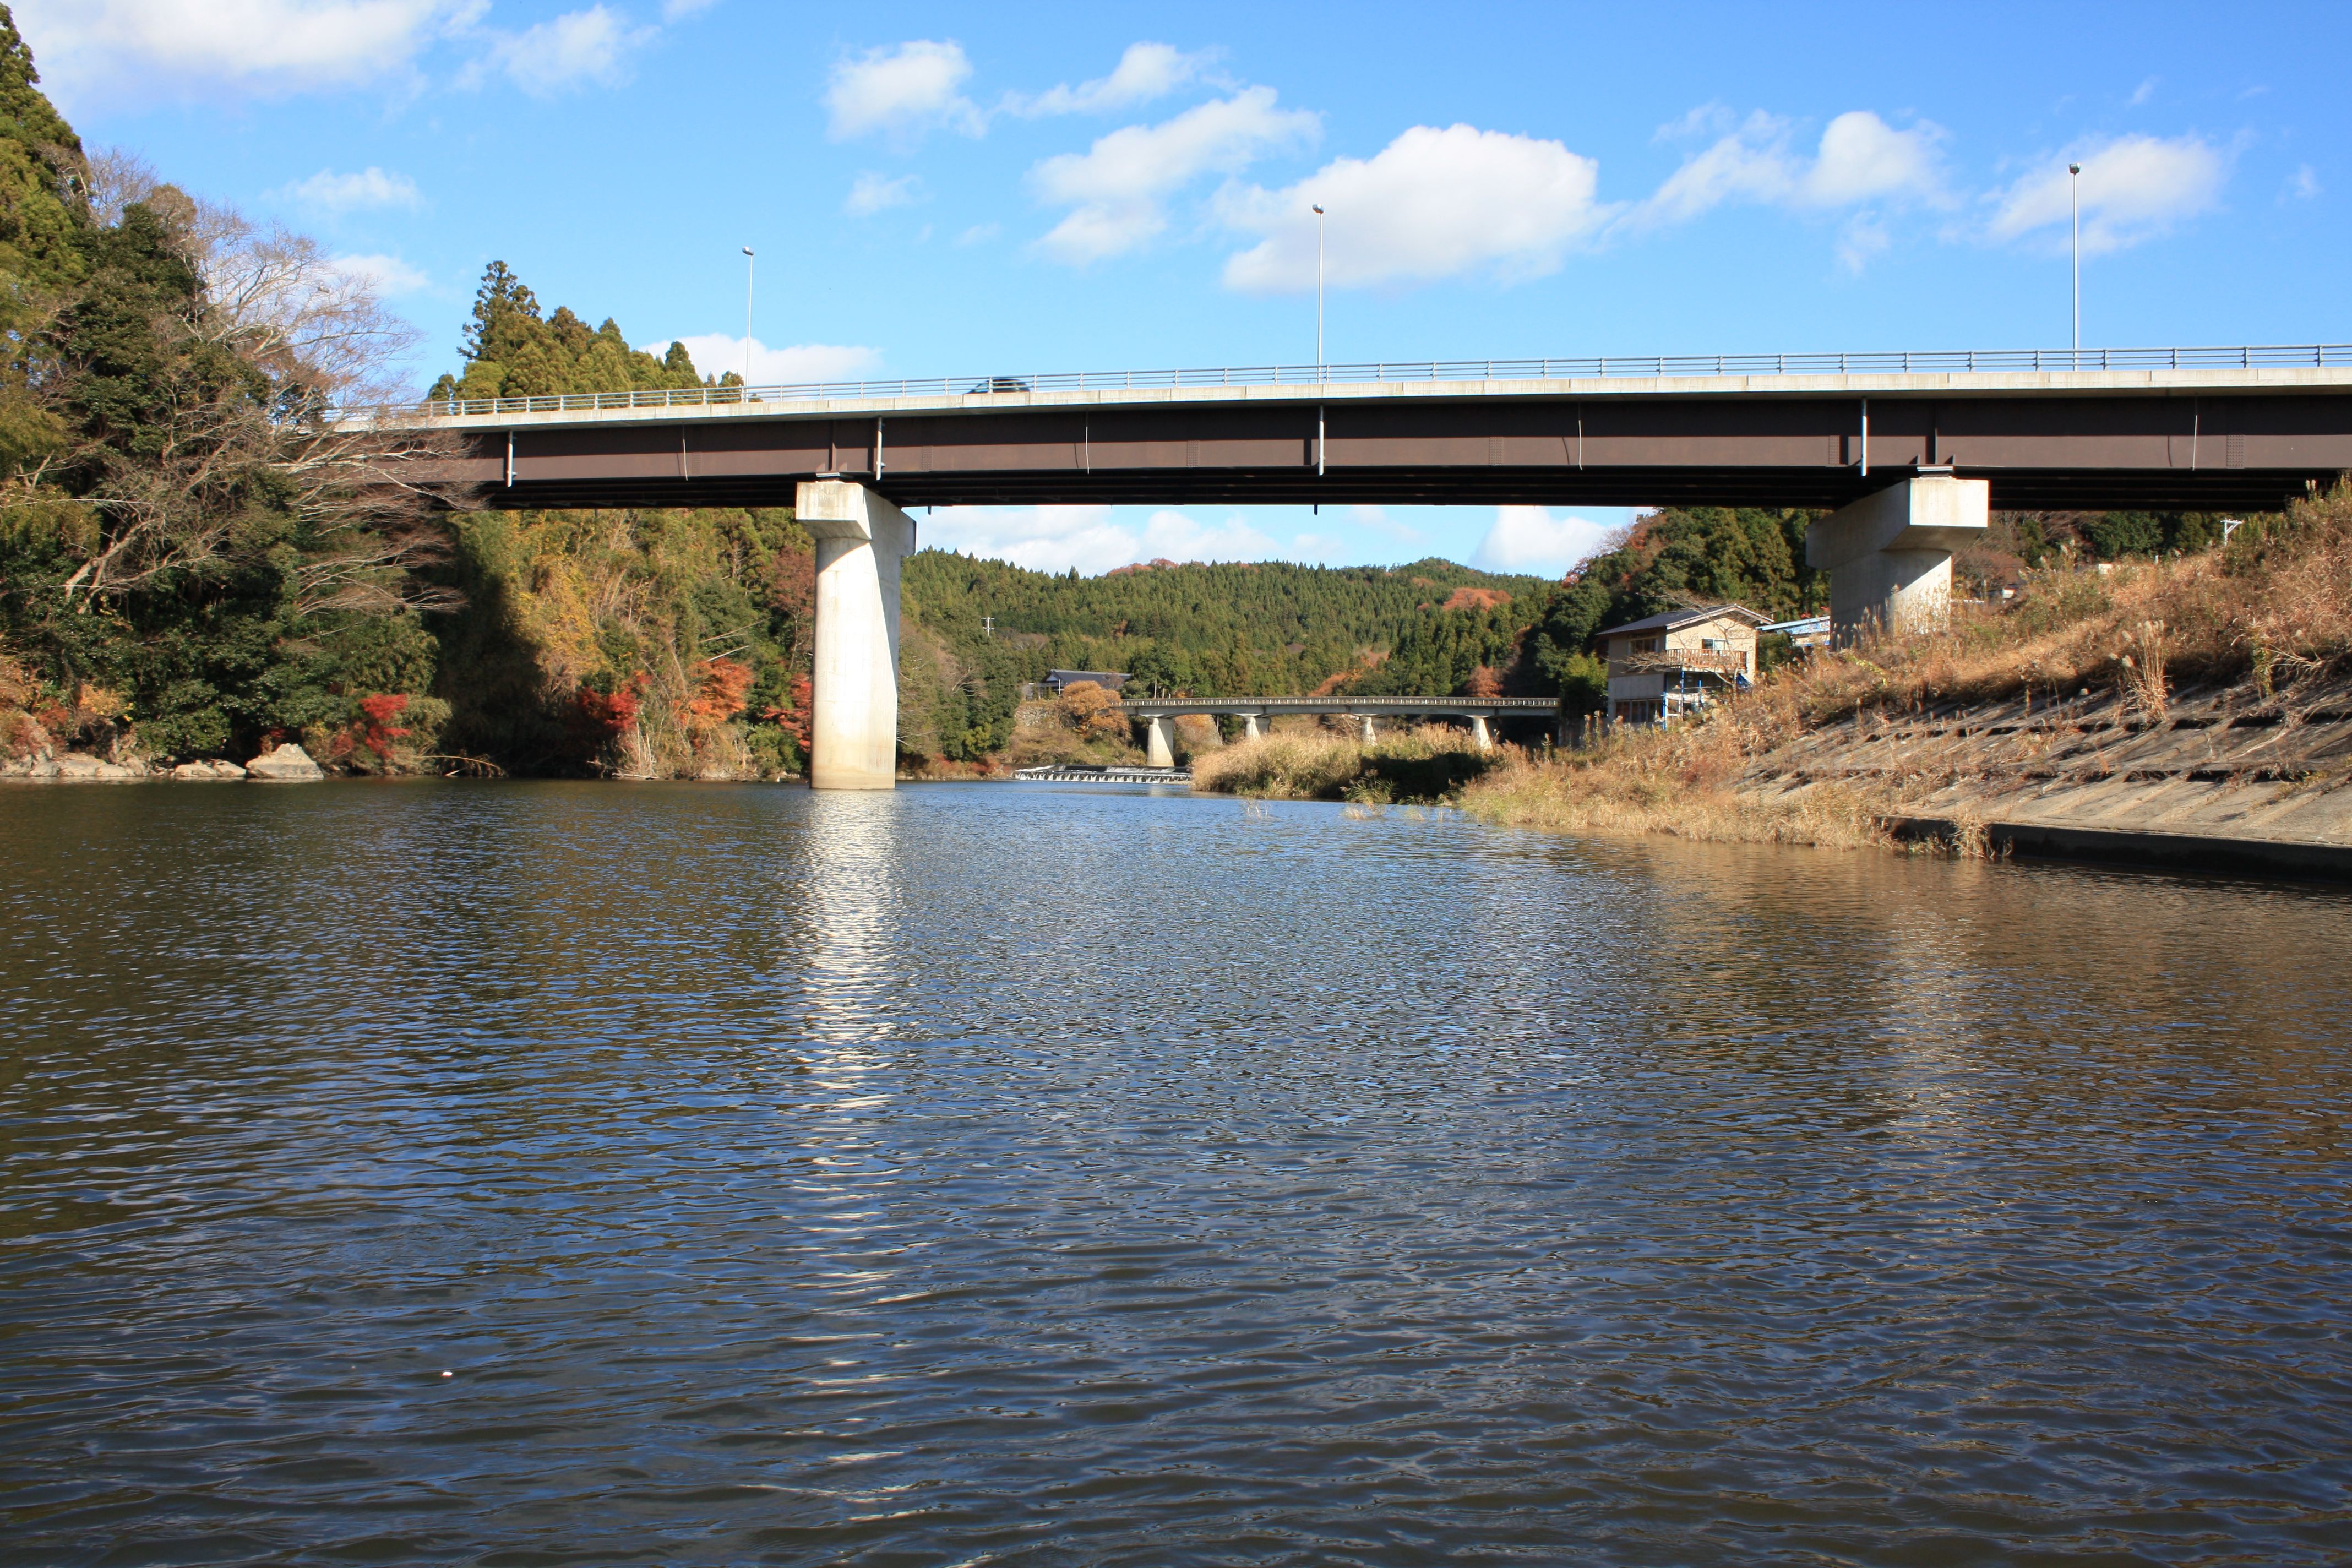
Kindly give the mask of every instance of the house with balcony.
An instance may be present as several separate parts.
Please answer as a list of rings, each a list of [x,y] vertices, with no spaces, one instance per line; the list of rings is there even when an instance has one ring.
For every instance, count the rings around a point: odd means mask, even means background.
[[[1756,678],[1759,630],[1768,617],[1741,605],[1728,604],[1674,610],[1602,630],[1595,635],[1608,663],[1607,713],[1612,723],[1664,723],[1703,709],[1727,692],[1747,686]]]

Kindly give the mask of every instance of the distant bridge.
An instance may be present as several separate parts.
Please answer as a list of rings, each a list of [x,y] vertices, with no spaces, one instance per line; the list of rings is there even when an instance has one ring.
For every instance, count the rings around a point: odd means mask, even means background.
[[[1712,504],[1838,509],[1808,531],[1808,563],[1830,573],[1832,620],[1842,639],[1874,623],[1901,629],[1939,624],[1949,595],[1950,552],[1983,536],[1990,508],[2269,510],[2352,468],[2352,344],[2251,347],[1594,358],[1020,375],[448,401],[349,412],[346,417],[451,429],[463,448],[437,475],[456,504],[509,508],[790,506],[818,543],[812,780],[820,788],[888,788],[895,774],[898,562],[917,542],[908,506],[987,503]]]
[[[1360,739],[1369,745],[1376,739],[1375,718],[1459,717],[1470,720],[1475,747],[1482,752],[1493,746],[1490,721],[1507,716],[1536,717],[1557,721],[1559,705],[1549,698],[1400,697],[1309,697],[1205,699],[1172,698],[1129,698],[1110,709],[1147,721],[1147,765],[1157,769],[1174,766],[1170,719],[1189,714],[1242,717],[1244,740],[1262,735],[1261,721],[1281,714],[1343,715],[1360,721]]]

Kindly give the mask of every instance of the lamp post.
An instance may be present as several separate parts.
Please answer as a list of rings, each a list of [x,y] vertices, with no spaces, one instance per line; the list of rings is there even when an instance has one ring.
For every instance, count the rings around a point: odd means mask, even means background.
[[[2079,179],[2081,165],[2077,163],[2069,163],[2072,244],[2072,347],[2074,361],[2072,368],[2079,369],[2080,333],[2080,260]]]
[[[752,248],[747,246],[740,248],[747,260],[746,307],[746,331],[744,345],[744,361],[743,384],[747,391],[751,384],[752,330],[753,284],[754,280],[755,255]]]
[[[1317,363],[1318,385],[1325,380],[1324,303],[1325,294],[1325,208],[1319,204],[1314,204],[1311,208],[1318,219],[1318,301],[1317,322]]]

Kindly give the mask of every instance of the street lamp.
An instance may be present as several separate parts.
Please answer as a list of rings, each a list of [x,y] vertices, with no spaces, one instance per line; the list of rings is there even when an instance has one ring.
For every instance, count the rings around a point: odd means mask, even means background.
[[[1325,380],[1324,300],[1325,292],[1325,210],[1321,205],[1314,204],[1311,209],[1318,218],[1318,302],[1317,323],[1317,362],[1318,384]]]
[[[2070,197],[2072,240],[2072,299],[2074,368],[2079,369],[2080,332],[2080,260],[2079,179],[2081,165],[2077,163],[2070,163],[2068,169],[2070,176]]]
[[[752,247],[741,247],[741,252],[747,258],[746,324],[744,353],[743,384],[748,392],[751,378],[752,311],[755,256]]]

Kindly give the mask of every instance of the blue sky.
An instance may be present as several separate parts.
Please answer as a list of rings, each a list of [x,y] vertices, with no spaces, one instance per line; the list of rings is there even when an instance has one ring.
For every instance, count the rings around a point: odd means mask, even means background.
[[[197,194],[308,231],[376,277],[428,338],[418,381],[449,366],[481,268],[505,259],[547,304],[617,321],[640,345],[688,340],[706,371],[741,366],[747,245],[759,253],[750,352],[755,381],[1314,361],[1313,200],[1328,207],[1330,360],[2063,345],[2068,333],[2066,162],[2084,163],[2085,344],[2347,342],[2352,104],[2329,80],[2352,36],[2346,5],[808,5],[743,0],[18,0],[14,9],[52,94],[90,143],[131,149]],[[1491,509],[947,509],[923,521],[925,542],[1090,573],[1148,557],[1392,562],[1430,554],[1556,574],[1627,513]]]

